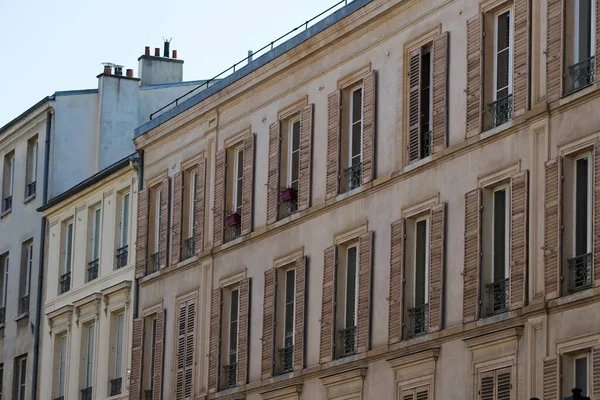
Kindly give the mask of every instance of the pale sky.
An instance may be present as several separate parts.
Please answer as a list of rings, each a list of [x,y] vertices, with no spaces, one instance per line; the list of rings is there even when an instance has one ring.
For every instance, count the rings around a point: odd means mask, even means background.
[[[106,61],[132,68],[137,77],[137,58],[143,54],[144,46],[160,47],[162,56],[162,38],[172,38],[171,49],[178,49],[178,58],[184,59],[184,81],[210,78],[245,57],[250,49],[256,50],[338,2],[338,0],[162,0],[107,1],[73,0],[0,0],[0,128],[43,98],[57,91],[96,88],[98,74],[102,72],[102,62]]]

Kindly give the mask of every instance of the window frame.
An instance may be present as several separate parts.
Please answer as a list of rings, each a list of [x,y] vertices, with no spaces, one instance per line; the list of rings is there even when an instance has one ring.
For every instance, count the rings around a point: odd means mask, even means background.
[[[587,151],[573,157],[573,162],[572,175],[573,183],[572,198],[574,207],[572,207],[573,226],[572,239],[572,257],[576,257],[584,254],[578,254],[577,255],[577,193],[578,189],[577,184],[577,161],[587,158],[588,165],[587,168],[587,203],[586,218],[587,222],[586,243],[586,253],[591,253],[593,244],[593,165],[592,152]]]
[[[96,329],[96,325],[95,321],[90,323],[85,326],[86,330],[86,346],[85,385],[86,385],[83,389],[93,387],[94,375],[94,361],[95,351]],[[92,336],[90,341],[90,331],[92,331]]]
[[[359,261],[360,257],[359,252],[359,245],[358,241],[347,245],[344,250],[345,250],[345,271],[344,294],[344,320],[343,329],[351,328],[353,326],[357,326],[358,312],[358,304],[359,282]],[[354,295],[354,314],[353,312],[354,325],[348,327],[348,302],[349,288],[348,282],[349,272],[349,257],[348,255],[351,249],[355,249],[355,272]]]
[[[504,243],[505,248],[504,263],[504,280],[510,276],[510,194],[510,183],[504,183],[506,184],[499,185],[493,188],[492,193],[492,202],[491,231],[492,235],[491,242],[491,269],[490,274],[491,278],[490,283],[496,282],[494,278],[496,269],[494,254],[494,248],[496,232],[495,216],[496,202],[495,194],[503,190],[505,191],[505,226],[504,234],[505,238]]]
[[[243,181],[244,177],[243,170],[244,156],[244,152],[243,145],[238,145],[233,149],[234,163],[233,175],[232,190],[232,205],[234,213],[242,214],[243,204],[242,194],[243,190]],[[241,166],[242,170],[241,177],[239,171],[240,165],[240,155],[241,157]],[[241,180],[241,189],[238,188],[238,184]],[[238,199],[239,201],[239,207],[238,204]]]
[[[17,359],[17,391],[16,395],[17,400],[27,400],[27,356],[23,356],[18,358]]]
[[[128,190],[121,193],[120,203],[120,207],[119,228],[120,229],[119,236],[119,249],[129,245],[129,239],[130,241],[129,232],[130,223],[131,197],[131,192]]]
[[[123,356],[125,336],[125,310],[120,310],[115,313],[115,320],[116,324],[115,329],[115,356],[113,369],[113,374],[115,379],[119,378],[123,378]]]
[[[414,284],[413,291],[413,307],[417,307],[416,300],[417,292],[417,266],[418,230],[418,223],[425,221],[426,225],[425,252],[425,271],[424,294],[425,300],[424,304],[429,304],[429,283],[430,261],[430,219],[428,214],[415,218],[414,227],[414,239],[413,260],[414,264],[413,271],[413,280]]]
[[[13,196],[14,192],[14,183],[15,167],[16,161],[14,149],[8,156],[9,177],[8,188],[8,192],[6,197],[4,198]]]
[[[362,149],[364,137],[364,89],[362,81],[360,83],[348,88],[349,96],[349,109],[348,116],[349,120],[348,125],[348,140],[349,144],[348,155],[348,164],[345,168],[350,168],[354,165],[352,160],[356,157],[359,157],[359,161],[356,165],[362,163],[363,155]],[[357,156],[353,156],[353,128],[355,123],[360,123],[360,139],[359,152]],[[361,91],[360,112],[360,119],[357,121],[353,121],[354,113],[354,93],[360,90]]]
[[[582,353],[573,355],[572,359],[573,367],[573,387],[576,387],[577,377],[577,369],[576,364],[577,360],[582,359],[586,359],[586,388],[581,388],[584,392],[586,396],[590,394],[590,354],[586,352],[587,353]]]
[[[292,306],[292,318],[291,341],[291,345],[295,345],[295,333],[296,311],[296,269],[294,264],[283,270],[283,274],[285,278],[284,289],[284,298],[283,323],[282,338],[283,348],[287,347],[286,344],[286,332],[287,310],[289,304],[293,305]],[[294,278],[294,283],[292,291],[293,292],[292,299],[291,303],[287,303],[288,273],[293,272]]]
[[[590,58],[595,56],[595,41],[596,19],[596,7],[595,2],[599,0],[590,0],[590,14],[589,18],[590,26],[590,38],[589,36],[590,44]],[[574,10],[573,14],[574,26],[574,43],[578,44],[580,41],[580,29],[579,20],[580,2],[585,0],[574,0]],[[575,44],[573,51],[573,60],[575,60],[574,64],[585,61],[580,59],[579,46]]]
[[[64,248],[65,254],[62,267],[63,269],[62,274],[68,273],[72,271],[73,258],[74,234],[74,219],[69,219],[71,220],[66,221],[64,226],[65,228]]]
[[[497,88],[498,68],[498,62],[497,57],[499,53],[498,48],[498,19],[502,14],[509,13],[509,41],[508,50],[509,54],[508,61],[508,86],[506,87],[508,92],[507,96],[513,95],[513,76],[514,72],[513,70],[514,48],[514,14],[513,5],[511,4],[498,10],[493,14],[494,18],[493,23],[494,38],[493,45],[493,86],[492,101],[498,101],[497,92],[500,90]]]
[[[423,128],[423,124],[420,120],[419,122],[421,133],[419,138],[419,142],[423,140],[423,134],[433,132],[433,71],[434,67],[433,48],[433,39],[420,46],[420,57],[421,71],[423,71],[422,65],[424,65],[423,58],[424,54],[429,54],[429,85],[428,89],[429,97],[429,104],[428,123],[429,129],[425,132]],[[420,79],[419,84],[420,95],[422,96],[423,92],[422,81],[421,82],[422,76],[418,78]],[[431,155],[432,152],[430,148],[430,154],[419,158],[423,159]],[[421,149],[425,148],[424,143],[421,143]]]
[[[300,164],[299,160],[300,152],[300,142],[301,134],[300,115],[298,114],[289,119],[288,134],[288,154],[287,177],[287,187],[290,188],[296,183],[296,187],[298,185],[300,172],[299,174]],[[293,163],[293,157],[294,153],[298,153],[297,178],[294,182],[292,177],[294,168]],[[294,125],[298,123],[298,148],[294,150],[293,146],[294,140]]]
[[[188,170],[189,191],[188,196],[189,196],[188,213],[188,238],[195,237],[195,230],[196,198],[196,193],[197,177],[196,166]]]
[[[9,264],[10,256],[8,251],[0,256],[0,260],[4,261],[4,265],[0,267],[2,267],[3,278],[4,278],[2,289],[2,298],[0,299],[2,308],[6,308],[7,302],[7,292],[8,280]]]
[[[26,262],[23,272],[25,273],[24,287],[21,296],[30,296],[30,275],[32,270],[33,264],[33,238],[24,243],[26,253],[27,251]],[[26,311],[28,310],[23,310]]]
[[[91,237],[90,262],[92,261],[99,260],[101,252],[102,223],[102,208],[99,204],[92,207],[92,216]]]
[[[27,165],[26,184],[28,185],[36,182],[37,180],[38,155],[39,147],[38,136],[36,135],[28,140],[28,145],[27,158],[28,156]]]
[[[59,371],[57,393],[58,397],[64,396],[66,391],[66,369],[68,346],[68,342],[67,333],[63,333],[59,339],[60,348],[59,359]]]
[[[160,187],[155,187],[154,200],[154,249],[153,253],[158,253],[160,250],[160,229],[162,221],[161,220],[161,209],[162,195]]]

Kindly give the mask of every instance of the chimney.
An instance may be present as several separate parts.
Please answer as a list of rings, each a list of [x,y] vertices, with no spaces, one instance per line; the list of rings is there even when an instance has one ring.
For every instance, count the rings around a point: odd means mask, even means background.
[[[173,83],[178,83],[183,81],[183,67],[184,61],[178,58],[178,51],[173,49],[171,54],[171,39],[163,41],[164,48],[163,49],[164,53],[161,57],[160,48],[155,48],[154,52],[154,56],[142,55],[138,58],[137,78],[141,80],[140,84],[144,86]]]
[[[145,46],[145,50],[144,55],[149,56],[150,56],[150,46]]]
[[[172,50],[172,57],[173,59],[177,59],[177,50]]]
[[[133,78],[133,69],[127,69],[126,72],[126,77],[131,78]],[[149,51],[149,46],[148,49]]]
[[[160,57],[160,48],[155,48],[154,55],[154,56],[159,57]]]
[[[104,70],[103,74],[106,75],[111,75],[111,73],[112,69],[110,65],[104,65]]]
[[[164,42],[164,50],[163,57],[168,58],[170,53],[170,42],[166,40]]]
[[[253,60],[253,52],[252,50],[248,50],[248,56],[247,61],[249,65]]]
[[[123,66],[117,65],[115,65],[114,71],[114,75],[117,76],[121,76],[123,75],[122,70],[123,70]]]

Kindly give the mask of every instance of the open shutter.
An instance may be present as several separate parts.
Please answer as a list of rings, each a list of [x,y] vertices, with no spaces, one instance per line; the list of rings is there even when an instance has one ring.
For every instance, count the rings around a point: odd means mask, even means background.
[[[546,162],[545,173],[544,224],[544,272],[545,292],[546,300],[548,300],[560,297],[561,289],[560,279],[561,275],[561,255],[562,207],[562,163],[560,157]]]
[[[402,340],[403,326],[403,307],[404,271],[404,241],[405,219],[401,219],[391,224],[391,241],[390,274],[389,311],[389,343],[392,344]]]
[[[186,310],[186,325],[185,329],[186,331],[185,352],[184,369],[185,367],[184,376],[184,398],[187,400],[191,400],[193,396],[193,380],[195,337],[195,326],[196,306],[195,299],[191,299],[187,301]]]
[[[213,222],[213,246],[215,247],[220,246],[223,242],[224,214],[225,192],[226,153],[226,149],[222,149],[216,153],[215,166],[215,178]]]
[[[147,252],[147,238],[148,216],[148,189],[138,191],[138,198],[136,245],[135,277],[138,278],[145,276],[146,272],[147,258],[146,260]]]
[[[324,257],[323,279],[322,294],[322,308],[321,321],[320,344],[320,363],[324,363],[332,361],[334,356],[335,312],[335,298],[336,276],[337,254],[337,246],[332,246],[324,250]]]
[[[514,39],[513,62],[513,107],[514,111],[513,116],[516,117],[523,115],[528,109],[528,95],[529,91],[528,87],[529,83],[528,74],[529,48],[529,14],[530,4],[529,0],[514,0]]]
[[[373,260],[373,232],[370,231],[363,234],[359,237],[359,258],[358,291],[357,336],[357,353],[362,353],[369,350],[370,338],[371,295],[372,268]]]
[[[313,115],[314,105],[310,104],[302,110],[300,116],[300,133],[299,166],[298,195],[298,210],[301,211],[310,207],[311,201],[312,161],[312,147],[313,125]]]
[[[185,382],[185,369],[186,347],[186,340],[187,310],[186,303],[182,302],[179,307],[177,338],[177,350],[176,357],[177,361],[176,382],[176,400],[184,400]]]
[[[433,153],[438,152],[447,147],[448,102],[447,95],[448,90],[449,40],[449,32],[444,32],[434,38],[433,43],[433,88],[432,105],[433,109],[432,136]]]
[[[133,320],[132,339],[132,345],[131,368],[129,395],[129,400],[141,400],[142,375],[143,367],[143,347],[144,325],[144,318],[137,318]]]
[[[210,334],[209,341],[209,357],[208,380],[209,391],[214,392],[218,390],[218,383],[220,363],[221,326],[222,293],[222,288],[217,288],[212,291],[211,300]]]
[[[560,397],[559,371],[560,367],[559,357],[556,355],[548,357],[544,358],[543,371],[543,400],[552,400],[559,399]]]
[[[341,94],[339,90],[338,90],[328,95],[328,120],[327,143],[326,185],[326,199],[336,197],[339,191],[339,151],[340,129],[340,100]]]
[[[594,149],[594,170],[593,185],[594,189],[593,194],[593,271],[594,286],[600,286],[600,142],[596,142]],[[600,4],[600,1],[597,1],[596,5]],[[597,41],[599,35],[597,35]]]
[[[430,275],[429,280],[429,333],[441,330],[442,326],[443,312],[444,285],[445,247],[445,203],[441,203],[432,209],[430,215],[431,226],[430,231],[430,267],[429,271]]]
[[[254,161],[255,135],[251,133],[244,139],[243,146],[243,178],[242,201],[241,232],[242,236],[251,232],[252,228],[253,208],[254,167]]]
[[[296,260],[295,281],[295,325],[293,365],[294,371],[298,371],[304,369],[304,361],[305,351],[304,346],[306,334],[305,323],[306,307],[305,309],[307,290],[306,292],[307,282],[307,257],[304,256]]]
[[[240,282],[239,289],[239,294],[240,298],[239,303],[239,314],[238,347],[237,374],[237,385],[242,386],[246,384],[248,375],[248,359],[249,327],[250,305],[250,278],[246,278]]]
[[[510,235],[510,297],[511,309],[515,309],[522,308],[526,302],[526,285],[528,250],[528,170],[514,174],[511,178]]]
[[[564,5],[563,0],[548,0],[547,9],[547,27],[546,62],[546,97],[548,103],[556,100],[562,96],[563,90],[563,23]]]
[[[274,341],[275,337],[276,311],[277,270],[275,268],[265,271],[263,314],[262,343],[262,358],[261,363],[262,379],[267,379],[273,377],[274,353],[275,346]]]
[[[480,282],[481,246],[481,193],[480,188],[470,192],[465,195],[465,224],[464,261],[463,280],[464,278],[463,293],[463,323],[473,322],[479,318],[480,302],[480,292],[479,294]]]
[[[482,126],[483,94],[483,31],[482,14],[476,16],[471,18],[467,21],[467,90],[466,123],[466,138],[479,134]]]
[[[164,339],[165,317],[165,311],[164,309],[156,313],[155,352],[153,378],[153,394],[152,396],[153,400],[162,400],[162,385],[164,353]]]
[[[376,102],[377,98],[376,89],[376,71],[374,70],[367,73],[363,79],[363,126],[362,149],[362,183],[367,183],[374,179],[375,173],[375,165],[376,157],[375,152],[376,130]]]
[[[281,127],[280,120],[270,125],[269,130],[269,143],[268,166],[267,191],[267,224],[271,224],[277,221],[279,200],[279,182],[280,160]]]
[[[600,345],[596,345],[592,350],[592,369],[591,367],[592,375],[592,394],[591,398],[600,399]]]
[[[168,233],[169,223],[169,178],[167,177],[160,183],[160,217],[159,252],[160,268],[163,268],[167,266],[168,254],[168,243],[169,237]]]
[[[172,246],[171,253],[172,257],[171,264],[175,265],[180,261],[181,243],[181,238],[182,234],[181,227],[182,218],[183,198],[182,194],[183,190],[183,173],[180,171],[173,176],[173,212],[172,235]]]
[[[194,236],[195,254],[198,255],[202,252],[204,243],[204,229],[205,207],[205,197],[206,175],[206,161],[203,153],[197,165],[196,178],[196,187],[195,222]]]
[[[409,53],[409,90],[408,133],[408,163],[420,160],[421,149],[420,146],[421,126],[420,122],[421,116],[421,103],[420,99],[421,95],[420,85],[421,65],[421,47]]]

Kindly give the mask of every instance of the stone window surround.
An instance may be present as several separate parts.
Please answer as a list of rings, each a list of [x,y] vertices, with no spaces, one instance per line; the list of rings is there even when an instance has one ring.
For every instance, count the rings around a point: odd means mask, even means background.
[[[404,356],[386,359],[394,371],[395,378],[396,398],[401,400],[403,391],[421,387],[428,386],[429,400],[435,399],[434,391],[435,387],[435,375],[436,363],[439,356],[440,347],[433,348]]]
[[[320,379],[325,387],[327,394],[327,400],[363,400],[363,394],[364,380],[367,374],[367,367],[360,367],[351,370],[322,377]]]

